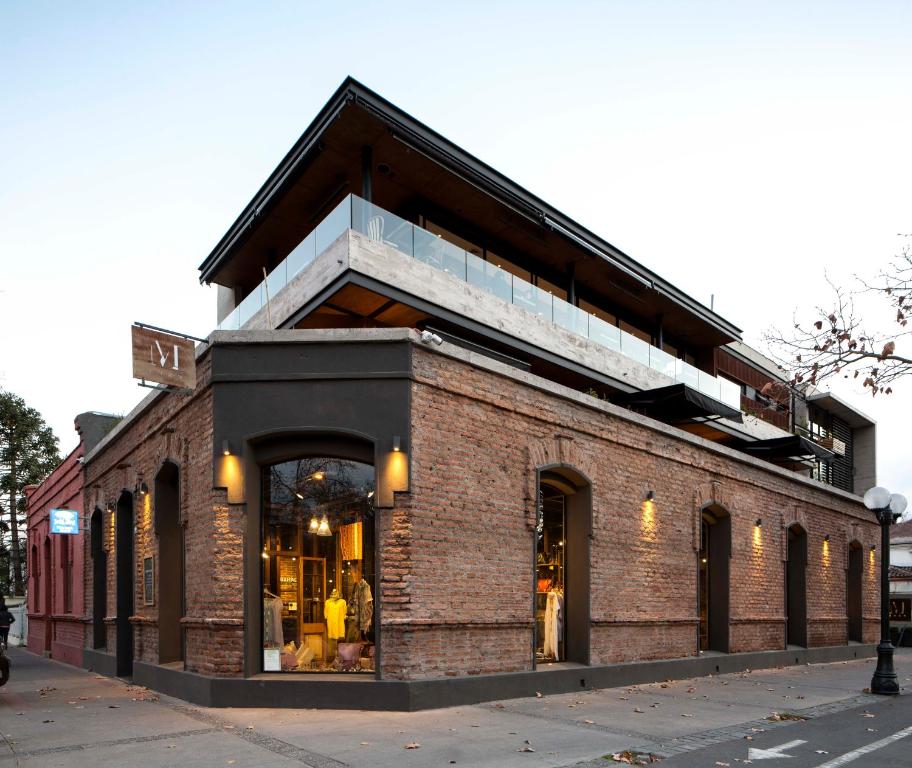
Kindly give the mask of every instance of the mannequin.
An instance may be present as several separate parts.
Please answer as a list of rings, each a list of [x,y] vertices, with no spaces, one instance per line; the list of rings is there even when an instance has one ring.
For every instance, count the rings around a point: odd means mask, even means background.
[[[324,617],[327,623],[328,651],[327,659],[336,657],[338,640],[345,638],[345,619],[347,608],[346,600],[342,599],[339,590],[334,588],[324,605]]]
[[[353,585],[350,597],[347,620],[347,628],[346,639],[350,642],[355,642],[364,639],[371,628],[373,615],[373,599],[370,586],[363,577],[360,563],[351,564],[351,569]]]

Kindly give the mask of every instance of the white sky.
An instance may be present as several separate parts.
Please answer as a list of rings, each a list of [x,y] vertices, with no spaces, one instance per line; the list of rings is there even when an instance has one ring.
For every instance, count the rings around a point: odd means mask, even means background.
[[[761,348],[761,332],[826,298],[824,272],[837,279],[875,271],[899,249],[898,233],[911,232],[912,4],[903,2],[823,3],[658,2],[394,4],[233,3],[71,4],[0,1],[0,382],[42,412],[69,451],[77,442],[71,419],[85,409],[125,413],[146,393],[130,378],[129,325],[137,320],[205,337],[215,324],[215,289],[199,287],[196,268],[347,73],[352,75],[705,303],[715,294],[715,309],[743,329],[745,341]],[[912,496],[906,451],[912,378],[891,397],[873,401],[852,384],[838,393],[878,420],[879,483]]]

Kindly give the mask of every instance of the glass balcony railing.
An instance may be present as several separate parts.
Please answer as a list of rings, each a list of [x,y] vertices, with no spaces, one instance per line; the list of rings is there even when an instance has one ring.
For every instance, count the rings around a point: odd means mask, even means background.
[[[236,330],[241,328],[272,298],[348,229],[356,231],[512,304],[653,369],[679,383],[684,383],[736,409],[740,409],[740,387],[735,383],[710,375],[577,307],[452,244],[440,237],[353,195],[349,195],[268,275],[266,279],[219,324],[219,330]]]

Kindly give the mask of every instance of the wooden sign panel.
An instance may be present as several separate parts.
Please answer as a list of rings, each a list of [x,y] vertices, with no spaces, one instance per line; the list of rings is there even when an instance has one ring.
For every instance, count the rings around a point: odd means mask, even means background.
[[[195,356],[195,346],[192,340],[155,330],[133,325],[132,330],[132,357],[134,377],[170,386],[193,389],[196,383]]]

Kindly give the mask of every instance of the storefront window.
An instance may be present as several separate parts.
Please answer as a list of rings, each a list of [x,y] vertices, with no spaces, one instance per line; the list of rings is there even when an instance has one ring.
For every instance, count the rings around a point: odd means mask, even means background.
[[[565,568],[565,495],[547,486],[541,485],[541,510],[536,541],[536,658],[538,662],[552,662],[565,660],[565,625],[564,594]]]
[[[263,671],[304,672],[373,672],[375,659],[373,601],[376,586],[375,573],[373,512],[374,468],[369,464],[331,458],[304,458],[263,467],[263,531],[262,554],[263,616]]]

